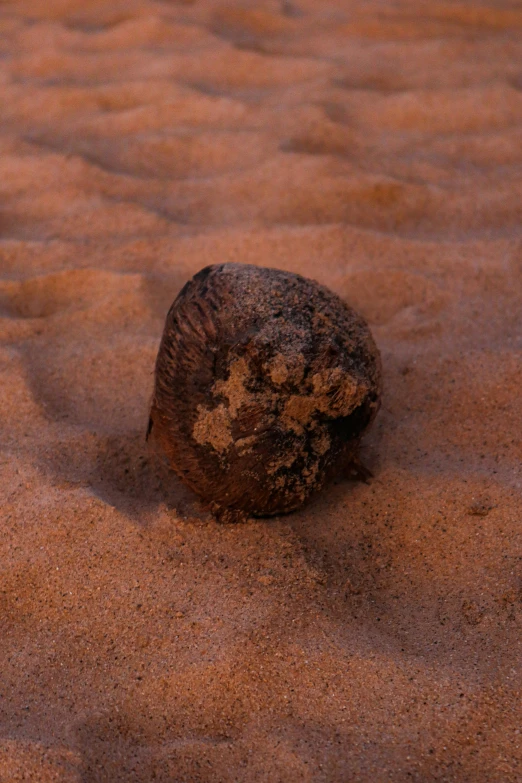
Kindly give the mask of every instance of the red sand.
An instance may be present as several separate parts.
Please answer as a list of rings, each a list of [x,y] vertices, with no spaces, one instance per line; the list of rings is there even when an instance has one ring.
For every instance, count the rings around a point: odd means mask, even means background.
[[[317,0],[281,2],[21,0],[2,4],[0,12],[0,147],[1,577],[0,781],[76,782],[121,781],[315,781],[501,783],[522,780],[521,638],[522,596],[521,496],[522,272],[522,10],[518,2],[360,2]],[[329,286],[367,317],[384,359],[385,401],[362,455],[376,475],[371,484],[339,483],[298,514],[235,526],[217,525],[175,478],[161,471],[144,442],[155,357],[166,311],[183,282],[201,267],[221,260],[257,263],[302,272]]]

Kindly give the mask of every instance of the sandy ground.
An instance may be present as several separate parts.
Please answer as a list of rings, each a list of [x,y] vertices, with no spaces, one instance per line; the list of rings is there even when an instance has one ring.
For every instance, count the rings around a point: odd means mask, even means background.
[[[184,1],[4,0],[0,6],[0,318],[1,447],[0,610],[0,782],[183,781],[315,781],[501,783],[521,780],[522,457],[522,8],[518,2],[358,2],[347,0]],[[166,311],[183,282],[208,262],[245,261],[297,271],[324,282],[367,317],[383,357],[386,390],[382,409],[362,453],[376,477],[369,485],[341,481],[298,514],[240,525],[218,525],[148,450],[144,440],[154,361]]]

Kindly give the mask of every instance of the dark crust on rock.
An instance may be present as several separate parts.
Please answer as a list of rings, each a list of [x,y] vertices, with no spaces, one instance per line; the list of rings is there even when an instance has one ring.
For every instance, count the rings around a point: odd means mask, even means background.
[[[237,264],[222,264],[204,268],[185,285],[169,310],[156,363],[155,386],[149,425],[179,476],[201,497],[218,508],[262,516],[296,510],[331,478],[344,470],[355,456],[363,433],[378,412],[381,392],[381,366],[379,353],[365,321],[328,289],[306,278],[284,271]]]

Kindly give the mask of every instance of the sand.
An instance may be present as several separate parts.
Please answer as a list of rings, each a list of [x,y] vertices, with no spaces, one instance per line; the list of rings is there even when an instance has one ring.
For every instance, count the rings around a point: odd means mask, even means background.
[[[522,332],[522,10],[519,2],[295,0],[287,2],[9,0],[0,7],[0,378],[2,399],[0,493],[0,780],[75,783],[131,781],[311,781],[507,783],[522,780],[521,718],[522,514],[521,436]],[[145,440],[154,364],[166,311],[182,284],[201,267],[223,261],[254,263],[299,272],[327,285],[367,318],[383,357],[385,392],[381,410],[361,454],[375,476],[369,484],[341,481],[294,515],[220,526],[149,450]]]

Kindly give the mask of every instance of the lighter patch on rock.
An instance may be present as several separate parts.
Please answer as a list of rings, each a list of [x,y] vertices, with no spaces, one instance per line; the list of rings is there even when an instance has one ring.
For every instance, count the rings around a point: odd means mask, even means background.
[[[280,385],[284,384],[288,377],[289,371],[285,361],[281,354],[277,354],[272,361],[269,367],[269,374],[272,381],[275,385]]]
[[[266,471],[268,475],[272,475],[278,471],[283,468],[291,468],[300,455],[300,451],[295,450],[297,452],[292,452],[283,457],[271,462],[267,466]]]
[[[228,411],[231,419],[236,418],[239,410],[243,405],[251,401],[252,396],[245,387],[245,381],[249,377],[250,373],[248,365],[244,358],[239,358],[230,365],[228,379],[216,381],[213,387],[213,394],[225,397],[228,402]]]
[[[282,418],[287,428],[299,432],[311,422],[317,413],[336,418],[348,416],[361,404],[368,392],[367,384],[357,381],[340,368],[332,368],[315,374],[312,378],[312,391],[307,394],[291,395],[285,404]]]
[[[201,444],[210,444],[215,450],[221,454],[228,449],[233,442],[231,431],[231,424],[229,414],[223,403],[213,410],[208,410],[199,404],[198,409],[198,418],[193,429],[193,436],[196,441]]]

